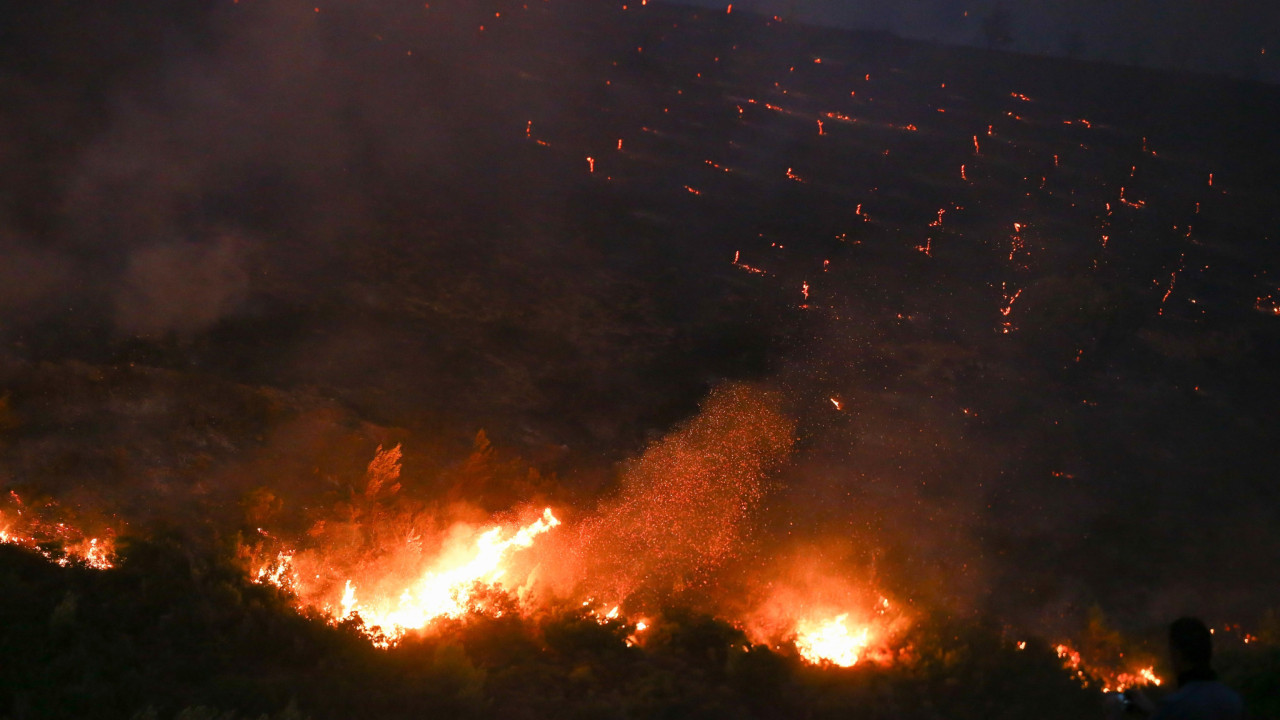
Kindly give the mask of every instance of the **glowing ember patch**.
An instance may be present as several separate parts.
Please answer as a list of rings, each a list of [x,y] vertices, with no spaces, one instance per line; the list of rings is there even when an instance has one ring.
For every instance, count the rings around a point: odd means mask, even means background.
[[[91,538],[87,547],[84,548],[81,558],[87,566],[97,569],[107,569],[113,567],[110,557],[111,550],[109,545],[101,543],[97,538]]]
[[[648,623],[643,619],[636,621],[634,632],[625,639],[625,643],[630,647],[634,647],[638,644],[639,640],[638,636],[648,628]]]
[[[1280,316],[1280,301],[1273,295],[1267,295],[1265,296],[1258,296],[1255,301],[1254,310],[1275,316]]]
[[[870,630],[865,627],[854,630],[850,628],[847,614],[842,614],[824,622],[805,621],[798,624],[795,642],[796,649],[806,661],[816,664],[828,663],[841,667],[851,667],[857,663],[870,642]]]
[[[12,520],[0,513],[0,544],[14,545],[34,551],[60,566],[66,567],[77,561],[88,567],[101,570],[113,567],[114,544],[110,538],[86,537],[84,532],[63,522],[52,522],[42,521],[33,509],[24,507],[21,500],[14,491],[10,491],[10,495],[20,508],[17,520]]]
[[[1054,646],[1056,654],[1063,660],[1063,665],[1084,687],[1099,686],[1102,692],[1121,692],[1127,689],[1144,685],[1161,685],[1163,680],[1155,674],[1153,666],[1148,666],[1132,672],[1088,666],[1083,660],[1079,652],[1064,644]]]

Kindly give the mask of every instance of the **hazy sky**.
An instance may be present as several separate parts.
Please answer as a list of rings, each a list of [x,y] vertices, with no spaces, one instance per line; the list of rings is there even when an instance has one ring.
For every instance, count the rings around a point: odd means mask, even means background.
[[[1012,50],[1053,55],[1075,53],[1085,58],[1158,67],[1181,67],[1199,71],[1280,82],[1280,3],[1257,0],[1223,0],[1217,3],[1192,0],[1026,0],[1019,2],[984,0],[736,0],[735,8],[774,14],[806,22],[890,31],[903,37],[951,44],[984,45],[983,21],[997,6],[1007,9],[1012,27]],[[689,4],[724,8],[727,0],[687,0]]]

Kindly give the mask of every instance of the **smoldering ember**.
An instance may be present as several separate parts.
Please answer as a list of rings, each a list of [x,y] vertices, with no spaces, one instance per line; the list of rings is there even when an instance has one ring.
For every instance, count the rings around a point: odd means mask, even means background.
[[[1215,670],[1255,717],[1280,717],[1279,490],[1280,230],[1280,88],[1234,77],[1015,53],[1016,43],[950,47],[727,7],[697,8],[638,0],[385,0],[305,5],[294,0],[9,3],[0,16],[0,718],[1102,718],[1125,690],[1161,701],[1180,683],[1165,642],[1170,620],[1198,616],[1212,628]],[[987,24],[1016,34],[1016,17],[997,7]]]

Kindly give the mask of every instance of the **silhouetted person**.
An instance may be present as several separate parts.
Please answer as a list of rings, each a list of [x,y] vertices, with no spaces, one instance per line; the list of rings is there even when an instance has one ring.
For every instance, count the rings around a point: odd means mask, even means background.
[[[1173,622],[1169,629],[1170,654],[1176,677],[1177,691],[1158,705],[1139,689],[1128,690],[1125,694],[1131,704],[1132,710],[1150,716],[1150,720],[1241,720],[1244,716],[1242,699],[1235,692],[1217,680],[1217,674],[1211,669],[1212,649],[1212,634],[1203,622],[1196,618],[1184,617]]]

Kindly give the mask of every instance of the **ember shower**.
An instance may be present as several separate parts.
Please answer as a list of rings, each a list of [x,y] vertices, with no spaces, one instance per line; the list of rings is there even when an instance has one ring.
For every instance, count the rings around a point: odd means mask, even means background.
[[[1077,66],[795,26],[749,13],[679,9],[654,3],[488,2],[301,4],[283,0],[69,9],[43,5],[10,10],[3,61],[0,220],[0,475],[8,492],[0,530],[30,546],[60,538],[70,554],[97,558],[99,543],[173,524],[214,547],[234,546],[246,575],[296,591],[299,602],[338,622],[358,615],[387,642],[487,602],[497,585],[525,610],[569,602],[635,627],[668,604],[696,607],[740,626],[751,640],[844,664],[894,653],[893,637],[931,611],[997,618],[1012,631],[1070,639],[1096,607],[1124,628],[1145,629],[1186,611],[1246,625],[1261,618],[1276,575],[1274,364],[1280,349],[1275,179],[1263,160],[1277,151],[1274,91],[1111,69],[1085,77]],[[1215,528],[1188,548],[1186,527]]]

